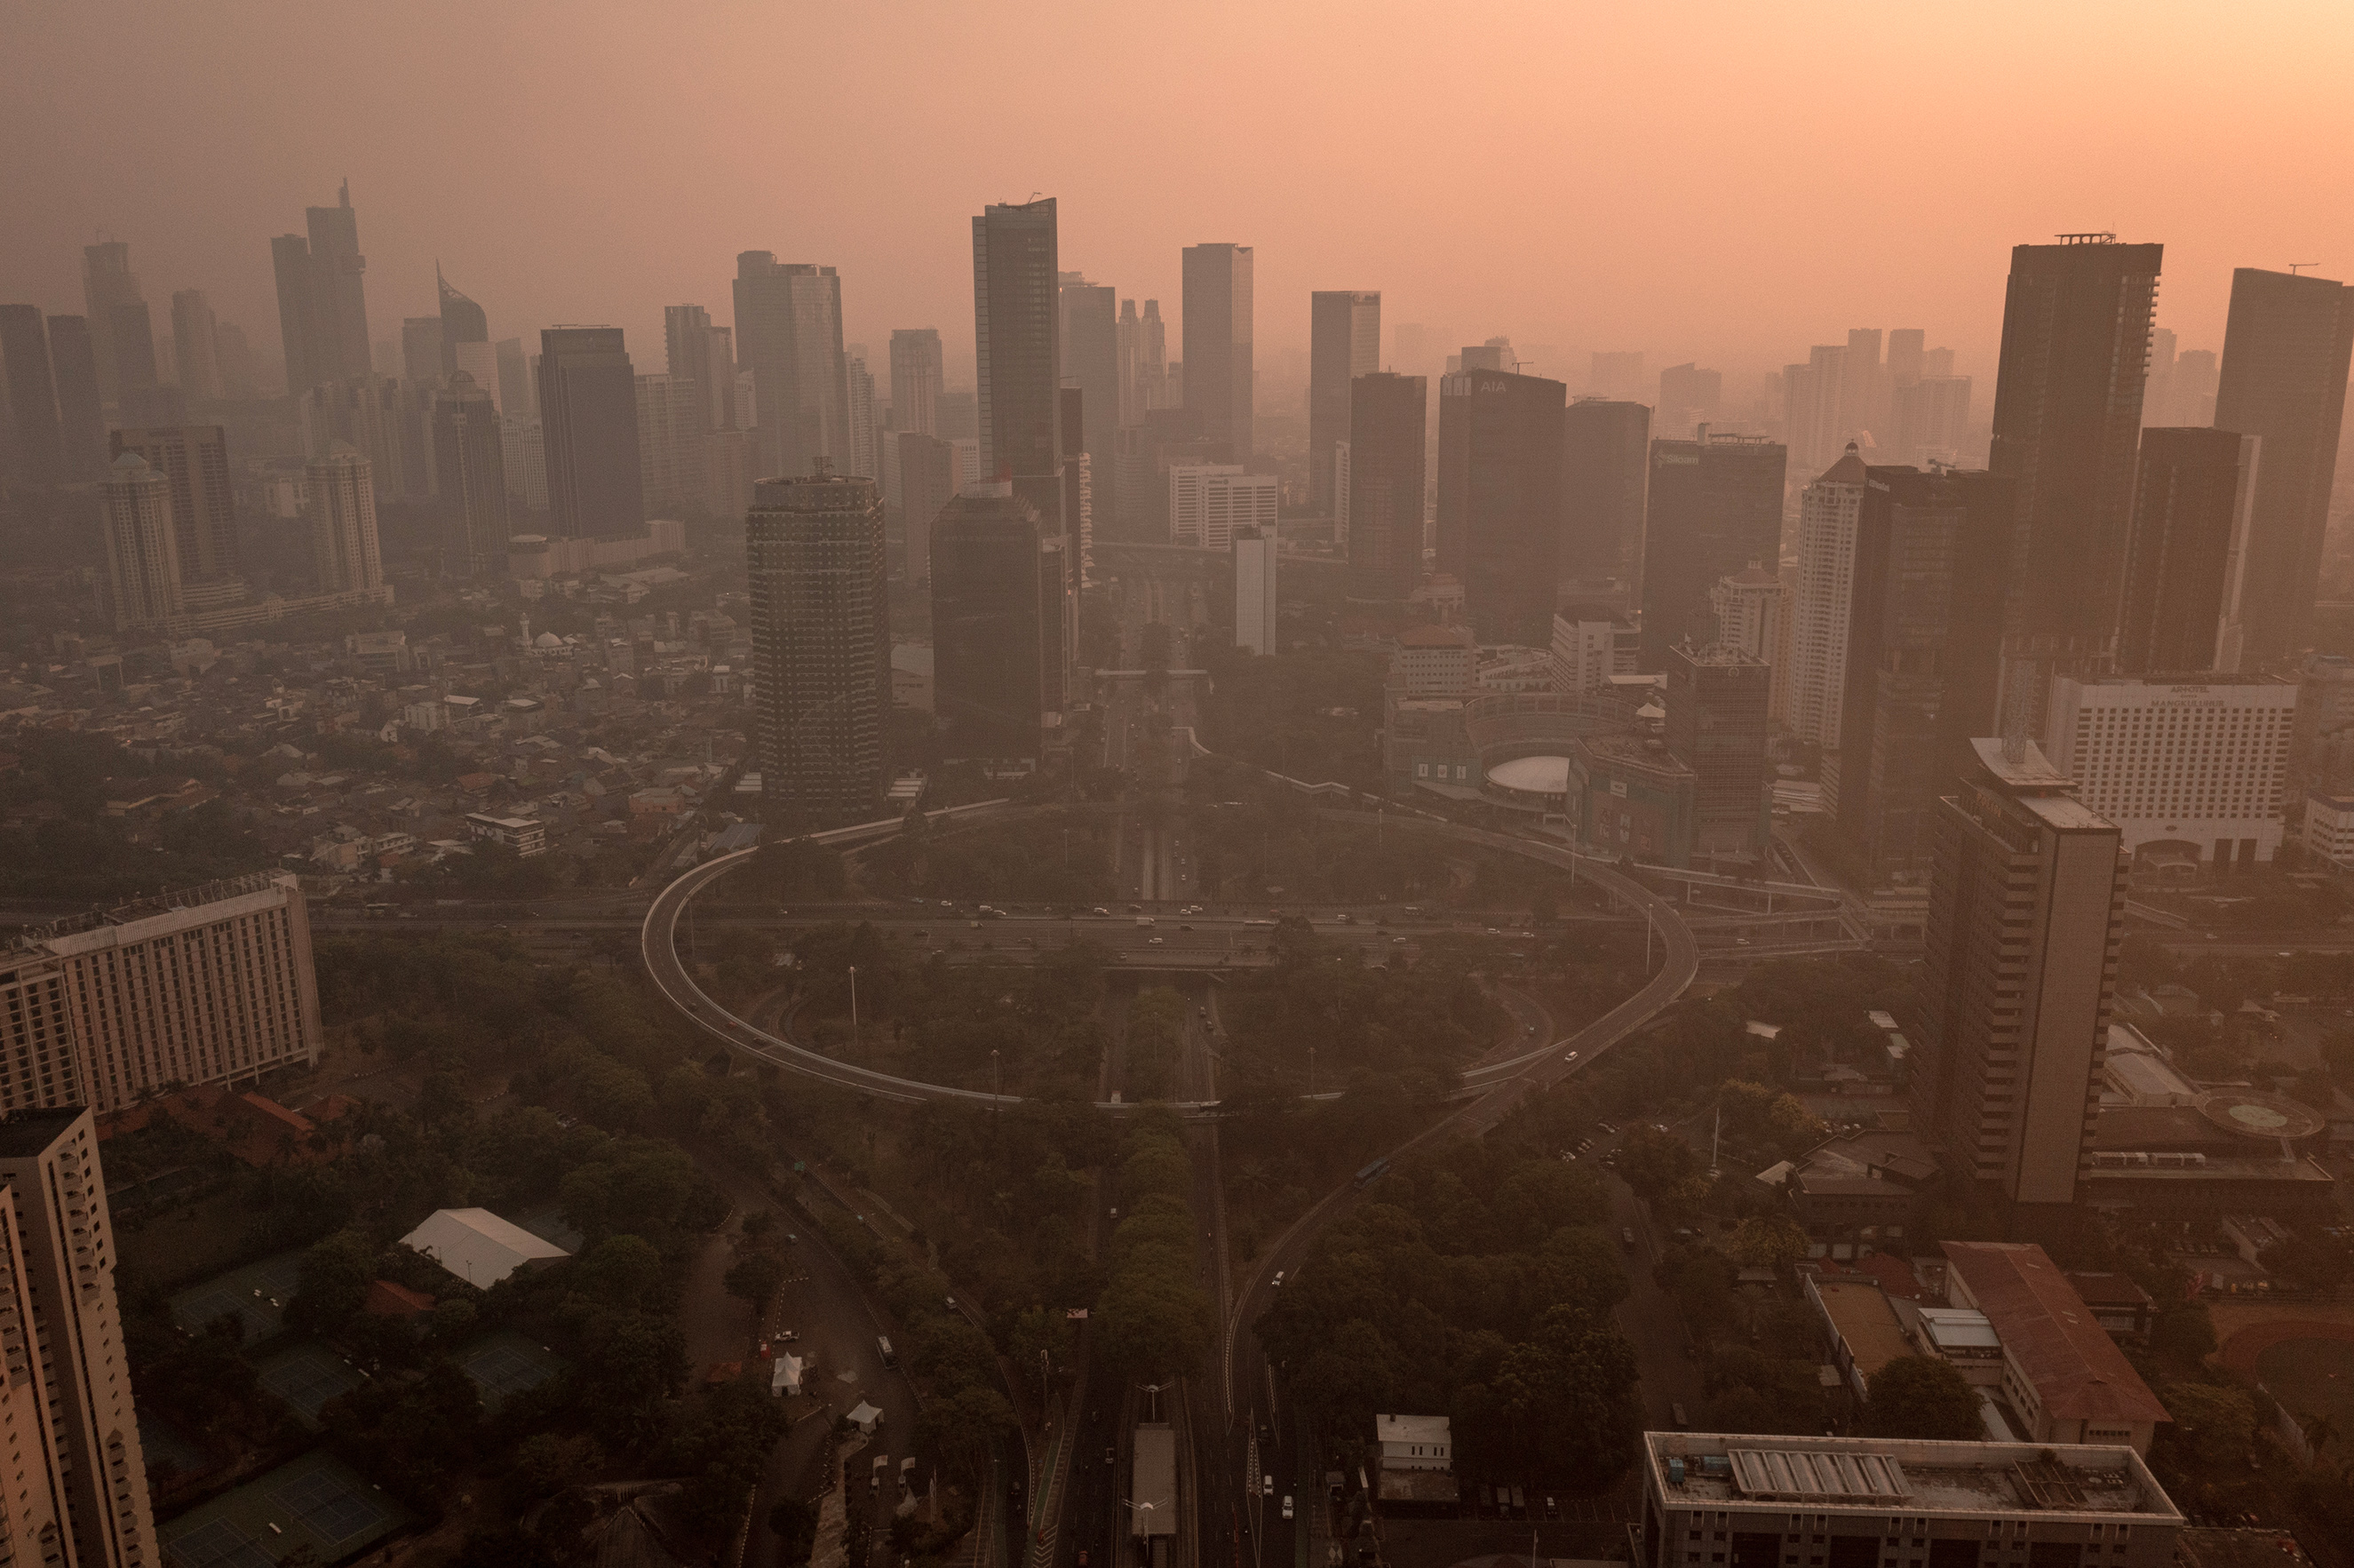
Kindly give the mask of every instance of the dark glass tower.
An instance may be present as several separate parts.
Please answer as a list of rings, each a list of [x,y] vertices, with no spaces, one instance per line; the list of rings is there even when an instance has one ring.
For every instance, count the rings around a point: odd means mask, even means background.
[[[25,475],[32,483],[58,483],[65,475],[64,450],[47,331],[40,308],[28,304],[0,305],[0,358],[5,358],[7,401],[15,424],[17,450]]]
[[[1250,468],[1254,448],[1254,249],[1248,246],[1213,242],[1186,248],[1182,254],[1183,407],[1199,416],[1201,435],[1225,452],[1224,460]]]
[[[2217,428],[2153,428],[2143,431],[2115,662],[2123,673],[2198,672],[2239,666],[2219,663],[2228,620],[2235,654],[2246,631],[2264,632],[2245,625],[2250,491],[2260,493],[2262,465],[2272,455],[2256,439]]]
[[[1355,379],[1380,370],[1380,292],[1352,290],[1312,291],[1309,406],[1309,465],[1310,510],[1322,516],[1332,514],[1339,445],[1349,440],[1351,389]]]
[[[104,477],[108,461],[104,418],[97,371],[95,346],[87,320],[81,316],[59,315],[48,317],[48,340],[57,395],[65,477],[69,482],[95,482]]]
[[[948,758],[1014,766],[1034,763],[1042,748],[1042,719],[1047,699],[1052,611],[1043,601],[1042,525],[1035,507],[1003,484],[971,488],[950,502],[935,521],[930,546],[936,714],[946,733],[943,743]]]
[[[847,370],[843,352],[840,281],[833,268],[804,263],[779,264],[770,251],[741,252],[734,289],[736,351],[739,364],[751,371],[762,472],[792,477],[811,471],[818,458],[846,463],[850,457]]]
[[[618,539],[642,534],[644,524],[635,379],[620,327],[556,327],[543,331],[538,385],[552,527],[559,535]]]
[[[444,560],[453,574],[480,577],[497,571],[503,560],[510,530],[502,421],[490,394],[464,372],[455,372],[448,387],[433,400],[431,418],[434,471],[445,529]]]
[[[442,331],[440,336],[441,375],[452,376],[458,368],[456,347],[458,344],[489,342],[486,313],[480,305],[448,283],[437,263],[436,271]]]
[[[1712,433],[1695,440],[1653,440],[1643,539],[1641,667],[1645,671],[1665,670],[1670,650],[1688,641],[1698,646],[1714,641],[1717,625],[1710,591],[1720,579],[1741,572],[1751,562],[1778,561],[1787,448],[1779,442]]]
[[[1563,452],[1561,582],[1585,589],[1614,578],[1634,590],[1641,565],[1649,467],[1650,408],[1639,403],[1578,397],[1565,408]]]
[[[1377,600],[1404,600],[1421,579],[1426,462],[1427,397],[1426,378],[1378,372],[1355,379],[1350,401],[1350,527],[1348,544],[1350,597]]]
[[[1059,429],[1061,356],[1056,201],[1050,197],[1024,204],[993,204],[971,220],[981,457],[990,478],[1009,481],[1035,507],[1048,533],[1059,532],[1060,492],[1058,474],[1064,442]]]
[[[1437,510],[1437,569],[1463,582],[1467,612],[1485,640],[1549,646],[1559,559],[1564,383],[1496,370],[1474,370],[1441,379]]]

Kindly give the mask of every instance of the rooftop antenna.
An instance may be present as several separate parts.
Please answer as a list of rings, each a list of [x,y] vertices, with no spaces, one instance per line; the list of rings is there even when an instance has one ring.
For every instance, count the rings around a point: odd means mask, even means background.
[[[2317,262],[2313,263],[2294,263],[2289,265],[2293,276],[2299,275],[2300,269],[2305,266],[2318,266],[2322,263]]]

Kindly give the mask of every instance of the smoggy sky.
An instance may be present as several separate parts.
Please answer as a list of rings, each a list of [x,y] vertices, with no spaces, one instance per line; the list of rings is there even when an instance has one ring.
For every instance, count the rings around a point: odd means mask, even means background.
[[[1381,289],[1386,325],[1426,322],[1467,343],[1498,333],[1580,356],[1536,367],[1583,389],[1586,350],[1643,348],[1655,368],[1694,356],[1742,378],[1859,326],[1917,325],[1990,377],[2009,245],[2088,228],[2168,247],[2158,319],[2190,346],[2220,347],[2231,268],[2315,262],[2325,275],[2354,278],[2354,4],[2119,0],[1633,5],[1569,0],[1130,5],[1121,0],[657,5],[595,0],[0,1],[0,299],[80,312],[80,246],[101,235],[125,239],[161,327],[173,289],[198,286],[273,359],[279,344],[268,244],[350,177],[366,254],[371,335],[397,338],[400,316],[432,313],[435,258],[506,337],[561,321],[622,324],[641,370],[662,369],[661,306],[699,302],[726,322],[736,252],[753,248],[840,268],[849,339],[881,345],[894,326],[938,325],[950,344],[951,380],[970,376],[970,217],[987,201],[1059,196],[1063,266],[1164,304],[1175,356],[1180,247],[1206,239],[1255,244],[1262,375],[1293,380],[1313,288]]]

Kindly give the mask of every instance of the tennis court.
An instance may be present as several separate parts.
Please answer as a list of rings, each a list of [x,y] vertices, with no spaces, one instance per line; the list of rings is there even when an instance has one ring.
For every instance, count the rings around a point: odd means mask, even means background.
[[[335,1562],[365,1550],[413,1520],[409,1511],[343,1463],[325,1455],[313,1452],[221,1496],[160,1529],[166,1561],[175,1568],[271,1568],[298,1545],[310,1544],[323,1562]]]
[[[235,1314],[244,1325],[245,1342],[250,1345],[276,1335],[283,1327],[283,1306],[299,1287],[301,1252],[286,1252],[248,1265],[174,1294],[168,1300],[175,1324],[190,1334],[201,1333],[208,1323],[226,1314]]]
[[[314,1342],[306,1342],[281,1351],[256,1363],[257,1379],[264,1388],[294,1408],[313,1431],[320,1429],[320,1410],[332,1399],[360,1385],[361,1375],[326,1348]]]
[[[512,1330],[502,1330],[467,1342],[456,1358],[461,1370],[474,1382],[486,1407],[495,1407],[507,1398],[546,1382],[562,1369],[563,1361],[526,1337]]]

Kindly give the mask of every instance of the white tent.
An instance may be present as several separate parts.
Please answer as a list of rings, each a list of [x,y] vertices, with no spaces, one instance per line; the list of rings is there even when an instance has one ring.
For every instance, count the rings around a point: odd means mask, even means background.
[[[772,1395],[799,1394],[802,1390],[802,1382],[805,1364],[800,1357],[789,1354],[777,1356],[772,1363]]]
[[[403,1244],[431,1258],[453,1275],[478,1287],[489,1287],[526,1265],[572,1255],[563,1249],[482,1208],[438,1210],[401,1240]]]
[[[849,1419],[864,1434],[871,1436],[883,1418],[884,1411],[863,1400],[849,1414]]]

